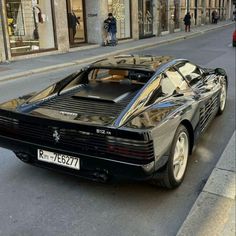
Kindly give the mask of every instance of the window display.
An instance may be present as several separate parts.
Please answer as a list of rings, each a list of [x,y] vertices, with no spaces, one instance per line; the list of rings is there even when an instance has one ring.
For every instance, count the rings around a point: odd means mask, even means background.
[[[173,17],[174,23],[174,28],[177,29],[180,27],[179,23],[179,19],[180,5],[180,0],[174,0],[174,19]]]
[[[139,28],[139,32],[140,38],[152,36],[153,34],[153,5],[152,0],[139,0],[138,4],[139,12],[138,10]]]
[[[160,12],[159,10],[160,14],[160,32],[167,31],[168,29],[168,4],[167,0],[160,0]]]
[[[130,0],[108,0],[108,11],[113,14],[117,21],[117,38],[120,39],[129,38],[131,37],[130,28],[131,23],[130,16]]]
[[[54,34],[53,22],[52,11],[52,5],[50,0],[6,0],[6,6],[8,27],[8,31],[10,40],[10,45],[12,54],[20,54],[31,53],[35,51],[39,51],[43,50],[52,49],[55,47]]]

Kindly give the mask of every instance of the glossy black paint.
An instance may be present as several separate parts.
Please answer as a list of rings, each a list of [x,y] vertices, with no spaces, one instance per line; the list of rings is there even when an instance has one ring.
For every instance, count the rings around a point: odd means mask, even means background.
[[[184,77],[178,68],[180,64],[189,63],[184,59],[173,60],[168,57],[140,57],[128,55],[111,59],[105,59],[93,64],[36,94],[32,94],[0,104],[0,146],[13,150],[21,159],[34,165],[53,169],[94,179],[103,175],[119,176],[137,179],[149,179],[166,164],[174,135],[179,125],[183,124],[188,130],[191,140],[191,149],[198,138],[218,112],[221,87],[219,78],[223,76],[227,78],[225,71],[220,68],[213,70],[196,66],[200,74],[196,81],[192,82],[188,76]],[[134,92],[131,97],[120,105],[120,110],[115,113],[97,112],[96,107],[100,109],[115,110],[117,105],[114,101],[116,97],[128,91],[124,85],[114,94],[104,90],[104,96],[98,101],[94,99],[84,100],[103,92],[98,88],[91,90],[91,87],[84,88],[84,79],[92,69],[109,69],[120,69],[135,72],[132,76],[141,73],[147,76],[147,81]],[[81,171],[76,171],[55,165],[43,163],[37,160],[37,149],[41,149],[75,156],[81,158]],[[164,87],[162,81],[174,72],[181,76],[186,87],[182,90],[177,86],[172,94],[159,93],[159,89]],[[67,102],[65,108],[69,108],[71,104],[80,104],[79,109],[85,109],[84,113],[79,115],[74,110],[70,112],[56,108],[58,104]],[[64,93],[63,89],[77,78],[79,85],[78,90],[75,95],[73,90]],[[63,137],[58,143],[53,140],[53,133],[56,129]],[[96,103],[93,114],[86,111],[86,104],[92,106]],[[76,103],[70,98],[80,99]],[[106,102],[104,106],[99,107],[102,102]],[[80,106],[84,103],[85,108]]]

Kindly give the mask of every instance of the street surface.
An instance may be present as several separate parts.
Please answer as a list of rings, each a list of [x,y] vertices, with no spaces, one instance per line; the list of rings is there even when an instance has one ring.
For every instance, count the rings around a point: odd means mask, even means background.
[[[36,236],[85,235],[91,236],[95,235],[102,236],[135,235],[139,236],[160,235],[175,235],[189,212],[198,195],[226,146],[235,129],[235,50],[230,43],[234,25],[193,38],[140,51],[132,52],[136,54],[171,55],[178,58],[186,58],[196,63],[210,68],[223,67],[227,72],[229,79],[228,101],[225,113],[221,116],[216,118],[201,138],[194,152],[189,161],[187,173],[183,184],[176,190],[169,191],[154,187],[146,183],[138,183],[129,181],[115,182],[108,184],[100,184],[85,180],[30,166],[19,161],[11,151],[0,148],[0,236]],[[79,69],[75,67],[54,72],[46,73],[2,83],[0,83],[0,102],[43,88],[56,81],[60,80],[64,75]]]

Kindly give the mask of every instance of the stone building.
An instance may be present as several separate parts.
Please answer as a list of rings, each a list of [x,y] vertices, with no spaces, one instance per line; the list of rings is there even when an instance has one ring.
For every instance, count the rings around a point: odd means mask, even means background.
[[[215,8],[218,12],[221,20],[229,19],[232,15],[232,0],[0,0],[0,61],[13,60],[51,54],[60,53],[86,48],[103,42],[104,35],[103,30],[103,22],[106,17],[108,12],[112,12],[115,16],[117,20],[117,36],[119,40],[134,39],[139,39],[173,33],[183,29],[183,18],[188,10],[191,14],[193,27],[198,25],[211,23],[211,13]]]

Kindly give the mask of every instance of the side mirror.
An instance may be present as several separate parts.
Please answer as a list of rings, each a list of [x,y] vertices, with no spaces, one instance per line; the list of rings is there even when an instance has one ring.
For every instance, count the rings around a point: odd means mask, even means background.
[[[219,75],[225,76],[226,74],[225,70],[221,68],[216,68],[215,71],[216,74]]]

